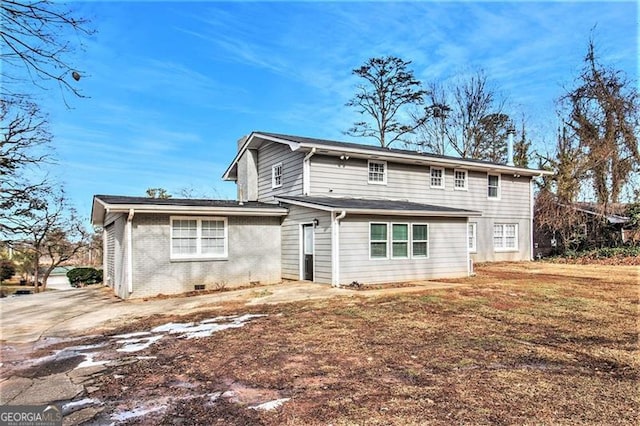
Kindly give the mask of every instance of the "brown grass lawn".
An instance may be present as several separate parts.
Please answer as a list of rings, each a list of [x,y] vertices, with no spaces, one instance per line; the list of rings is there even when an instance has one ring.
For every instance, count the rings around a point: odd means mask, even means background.
[[[159,357],[152,362],[138,362],[118,367],[117,376],[108,373],[99,379],[100,390],[94,395],[113,407],[126,398],[144,400],[179,395],[185,387],[203,394],[232,389],[238,390],[236,400],[221,399],[211,404],[205,396],[174,402],[165,413],[135,419],[132,423],[161,424],[371,425],[454,424],[638,424],[640,409],[638,328],[639,268],[535,263],[480,265],[476,277],[458,281],[466,285],[453,289],[369,299],[359,297],[308,302],[247,308],[242,305],[224,307],[225,313],[266,313],[270,315],[241,328],[224,331],[204,339],[162,341],[144,354]],[[276,411],[261,411],[246,409],[253,397],[292,398]],[[144,330],[173,318],[159,317],[129,326],[126,330]],[[196,315],[193,319],[211,318],[212,313]]]

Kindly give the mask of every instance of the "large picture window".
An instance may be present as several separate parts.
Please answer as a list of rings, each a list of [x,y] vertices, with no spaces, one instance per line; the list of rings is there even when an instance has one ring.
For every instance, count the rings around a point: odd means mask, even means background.
[[[370,248],[370,259],[387,259],[428,258],[429,254],[429,231],[428,224],[376,223],[370,223],[370,236],[369,240]]]
[[[228,238],[226,218],[184,218],[171,218],[171,245],[170,254],[172,259],[205,258],[227,258],[227,242]]]
[[[494,233],[493,237],[494,243],[494,249],[497,251],[517,251],[518,245],[518,228],[517,224],[494,224]]]

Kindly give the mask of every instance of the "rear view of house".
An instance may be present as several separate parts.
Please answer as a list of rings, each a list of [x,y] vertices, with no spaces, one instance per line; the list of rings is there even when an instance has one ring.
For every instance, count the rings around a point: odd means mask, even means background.
[[[532,256],[533,178],[546,172],[499,164],[347,143],[260,132],[255,132],[239,141],[237,153],[222,178],[237,183],[237,201],[159,199],[95,195],[92,220],[105,228],[105,277],[120,297],[138,297],[161,293],[179,293],[196,289],[247,284],[251,282],[276,282],[283,278],[341,285],[353,282],[370,283],[465,276],[470,275],[472,261],[529,260]]]

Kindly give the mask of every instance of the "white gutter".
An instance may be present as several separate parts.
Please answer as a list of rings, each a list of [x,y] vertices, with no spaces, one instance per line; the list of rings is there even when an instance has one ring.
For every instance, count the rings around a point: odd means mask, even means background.
[[[339,243],[340,235],[339,231],[340,227],[340,221],[346,217],[347,213],[344,209],[337,216],[335,211],[331,213],[332,217],[332,286],[337,287],[340,285],[340,247]]]
[[[317,152],[315,147],[303,158],[303,195],[309,195],[311,191],[311,183],[310,181],[311,177],[310,160],[312,156]]]
[[[168,214],[177,213],[184,214],[186,213],[219,215],[232,216],[230,215],[251,216],[283,216],[288,213],[285,209],[277,207],[271,208],[248,208],[240,206],[236,207],[176,206],[151,206],[139,204],[124,204],[120,205],[107,205],[110,212],[126,213],[133,209],[138,213],[157,213]]]
[[[128,214],[126,226],[127,228],[127,275],[128,291],[130,295],[133,291],[133,266],[132,243],[132,222],[134,215],[134,210],[130,209]]]

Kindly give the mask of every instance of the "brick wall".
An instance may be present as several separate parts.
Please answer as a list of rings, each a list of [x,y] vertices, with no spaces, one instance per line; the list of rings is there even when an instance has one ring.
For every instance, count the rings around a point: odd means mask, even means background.
[[[272,283],[281,281],[281,267],[280,263],[281,249],[280,217],[228,217],[228,255],[227,259],[209,260],[170,260],[170,216],[165,214],[137,214],[133,221],[133,292],[130,297],[145,297],[160,294],[173,294],[193,291],[195,285],[204,285],[206,289],[215,289],[218,285],[230,288],[249,284],[253,282]]]

